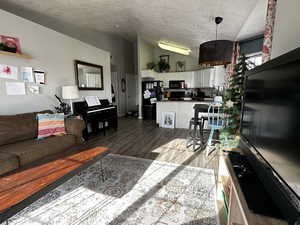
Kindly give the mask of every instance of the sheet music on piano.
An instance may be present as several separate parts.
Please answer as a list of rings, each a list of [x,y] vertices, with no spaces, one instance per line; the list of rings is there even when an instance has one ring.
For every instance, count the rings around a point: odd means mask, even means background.
[[[85,97],[85,99],[89,107],[94,106],[96,106],[101,105],[101,104],[98,97],[96,96],[89,96]]]

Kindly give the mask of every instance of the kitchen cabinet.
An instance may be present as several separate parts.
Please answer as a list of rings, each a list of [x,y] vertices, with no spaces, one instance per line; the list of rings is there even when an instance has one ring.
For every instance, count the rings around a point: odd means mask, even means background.
[[[214,69],[212,68],[206,68],[208,69],[204,69],[197,71],[194,72],[193,81],[193,88],[201,88],[214,87]]]
[[[187,88],[206,88],[211,87],[224,86],[226,72],[224,67],[222,66],[217,66],[215,67],[202,69],[197,71],[176,72],[158,73],[154,71],[142,71],[142,77],[152,78],[156,80],[161,80],[163,83],[163,87],[165,88],[169,88],[169,81],[172,80],[185,80],[185,81]]]
[[[194,72],[194,80],[193,85],[195,88],[200,87],[200,88],[211,87],[222,87],[225,85],[226,69],[223,67],[225,66],[216,66],[212,68],[208,68],[197,71]]]
[[[194,86],[194,75],[195,71],[189,71],[185,72],[177,72],[161,73],[157,73],[157,75],[156,79],[159,80],[163,81],[164,86],[165,88],[169,88],[169,81],[172,80],[185,80],[185,81],[187,88],[193,88]]]
[[[191,83],[191,73],[193,72],[169,72],[167,73],[158,73],[156,79],[163,81],[163,84],[165,88],[169,88],[169,81],[172,80],[185,80],[185,81],[189,86]]]
[[[214,83],[215,86],[224,87],[225,83],[226,74],[226,70],[224,66],[217,66],[213,69],[215,70]]]

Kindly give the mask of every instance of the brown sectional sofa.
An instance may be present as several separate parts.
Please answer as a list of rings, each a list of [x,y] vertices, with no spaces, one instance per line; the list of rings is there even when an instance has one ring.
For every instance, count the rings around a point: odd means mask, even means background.
[[[67,135],[50,137],[41,140],[37,140],[38,128],[38,124],[36,118],[37,111],[36,113],[30,113],[5,116],[0,116],[0,176],[3,174],[22,167],[50,155],[66,151],[75,146],[83,142],[82,135],[82,131],[85,126],[83,121],[79,119],[66,119],[65,123]],[[51,113],[51,111],[44,111],[38,113]]]

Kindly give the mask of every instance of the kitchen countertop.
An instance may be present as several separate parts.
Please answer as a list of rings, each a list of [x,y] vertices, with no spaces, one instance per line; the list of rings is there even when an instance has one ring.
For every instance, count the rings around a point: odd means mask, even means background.
[[[161,127],[163,127],[163,120],[165,113],[170,112],[174,113],[175,115],[175,127],[177,128],[181,128],[188,129],[189,127],[190,121],[194,116],[194,106],[199,104],[200,105],[206,105],[208,106],[214,101],[210,100],[205,100],[197,99],[192,100],[194,99],[190,100],[166,100],[158,101],[156,107],[156,123]]]
[[[169,102],[167,103],[172,102],[177,102],[175,103],[180,102],[201,102],[210,103],[214,101],[212,100],[159,100],[161,101],[157,101],[157,103],[162,103]]]

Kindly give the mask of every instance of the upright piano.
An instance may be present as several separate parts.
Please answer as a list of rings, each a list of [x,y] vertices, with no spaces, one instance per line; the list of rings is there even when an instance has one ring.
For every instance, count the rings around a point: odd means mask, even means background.
[[[115,129],[119,128],[118,127],[117,106],[111,105],[107,99],[104,99],[100,100],[101,105],[93,106],[89,107],[86,101],[74,102],[73,104],[74,114],[76,115],[80,115],[85,122],[86,126],[85,130],[83,132],[83,136],[85,140],[87,140],[103,131],[103,132],[105,136],[105,131],[109,126]]]

